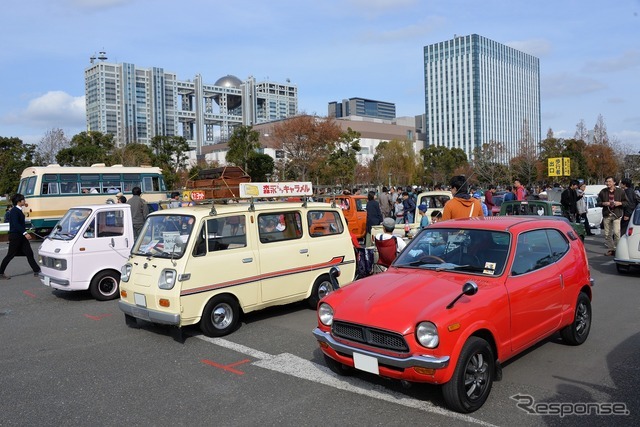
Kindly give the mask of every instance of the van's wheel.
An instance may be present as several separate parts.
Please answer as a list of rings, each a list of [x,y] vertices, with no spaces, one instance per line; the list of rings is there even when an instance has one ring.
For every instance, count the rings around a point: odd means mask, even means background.
[[[574,345],[580,345],[585,342],[589,334],[590,330],[592,315],[591,306],[591,302],[588,296],[583,292],[581,292],[578,297],[575,310],[574,319],[572,323],[561,330],[561,337],[567,344]]]
[[[631,265],[626,265],[616,264],[616,268],[618,273],[622,274],[626,274],[630,272]]]
[[[114,270],[106,270],[95,275],[91,281],[89,288],[91,294],[96,300],[103,301],[111,300],[119,297],[119,289],[120,273]]]
[[[226,335],[234,331],[238,323],[240,314],[238,304],[235,299],[227,295],[221,295],[213,298],[206,304],[200,323],[200,327],[203,333],[210,337],[218,337]]]
[[[491,390],[495,372],[495,360],[492,348],[487,341],[481,338],[472,336],[465,343],[461,352],[455,369],[452,378],[442,386],[443,396],[447,407],[457,412],[466,413],[472,412],[480,408],[488,397]]]
[[[315,282],[313,286],[311,294],[307,300],[307,302],[312,309],[316,309],[319,301],[328,294],[333,291],[333,286],[328,275],[325,274],[319,277]]]

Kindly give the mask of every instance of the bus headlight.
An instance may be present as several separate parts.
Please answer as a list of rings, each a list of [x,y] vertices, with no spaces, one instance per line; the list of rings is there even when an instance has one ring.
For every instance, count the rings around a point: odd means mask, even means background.
[[[176,276],[177,274],[175,270],[171,269],[163,269],[160,275],[158,285],[160,289],[170,290],[174,287],[176,280]]]
[[[121,275],[120,280],[123,282],[128,282],[130,278],[132,268],[132,264],[127,263],[121,267]]]

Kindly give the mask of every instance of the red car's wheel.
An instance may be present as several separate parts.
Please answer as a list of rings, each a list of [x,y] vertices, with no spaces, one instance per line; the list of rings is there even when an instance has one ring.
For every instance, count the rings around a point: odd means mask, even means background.
[[[573,345],[579,345],[585,342],[589,334],[590,330],[592,316],[591,307],[591,302],[588,296],[583,292],[581,292],[578,297],[576,305],[574,319],[572,324],[562,329],[561,332],[562,339],[568,344]]]

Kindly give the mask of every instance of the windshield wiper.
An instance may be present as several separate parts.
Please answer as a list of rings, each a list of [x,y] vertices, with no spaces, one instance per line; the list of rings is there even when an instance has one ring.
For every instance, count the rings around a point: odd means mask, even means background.
[[[458,271],[482,272],[484,272],[485,268],[473,265],[458,265],[454,267],[451,269]]]

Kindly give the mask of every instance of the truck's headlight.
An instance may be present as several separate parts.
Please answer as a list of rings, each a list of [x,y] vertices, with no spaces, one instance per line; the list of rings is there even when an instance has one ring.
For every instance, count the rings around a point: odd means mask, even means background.
[[[323,325],[330,326],[332,325],[334,313],[332,307],[326,303],[322,303],[318,309],[318,317],[320,321]]]
[[[416,329],[416,338],[419,343],[423,346],[429,348],[436,348],[439,343],[439,338],[437,328],[433,323],[429,322],[421,322]]]
[[[127,263],[121,267],[121,275],[120,280],[123,282],[128,282],[131,274],[132,266],[131,264]]]
[[[175,270],[171,269],[163,269],[160,275],[158,285],[160,289],[164,289],[169,290],[173,288],[175,284],[176,280],[176,276],[177,274]]]

